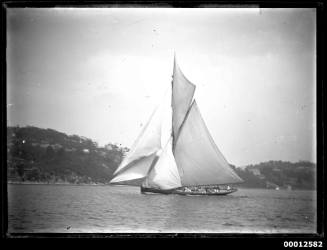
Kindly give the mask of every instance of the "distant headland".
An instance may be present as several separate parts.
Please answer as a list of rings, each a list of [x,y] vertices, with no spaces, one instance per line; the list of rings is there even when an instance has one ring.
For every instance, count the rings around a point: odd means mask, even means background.
[[[113,177],[113,173],[120,163],[126,153],[129,149],[112,143],[108,143],[103,147],[99,147],[96,142],[86,137],[75,135],[70,135],[51,129],[44,129],[31,126],[21,127],[18,126],[14,127],[7,127],[7,171],[8,183],[38,184],[71,184],[80,185],[84,184],[95,185],[99,185],[108,184]],[[300,161],[295,163],[283,161],[268,161],[257,164],[245,166],[241,168],[231,164],[231,166],[244,181],[243,183],[236,185],[240,187],[296,190],[300,189],[315,190],[316,164],[305,161]]]

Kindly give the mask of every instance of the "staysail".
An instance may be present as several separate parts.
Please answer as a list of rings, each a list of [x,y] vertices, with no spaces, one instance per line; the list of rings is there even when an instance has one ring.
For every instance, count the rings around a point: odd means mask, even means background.
[[[214,142],[206,126],[195,101],[194,100],[181,129],[180,133],[176,139],[176,144],[174,154],[181,178],[182,186],[197,185],[202,185],[225,184],[242,182],[242,179],[230,168],[228,163],[223,156]]]
[[[178,171],[176,163],[172,151],[172,140],[169,140],[167,144],[161,153],[157,162],[153,168],[151,169],[144,182],[144,186],[149,187],[157,188],[165,190],[166,189],[171,189],[181,187],[181,180]]]
[[[139,159],[132,162],[130,167],[127,167],[113,178],[110,182],[113,183],[122,182],[126,182],[132,180],[144,178],[148,172],[149,169],[152,163],[155,158],[155,153],[154,153],[150,155]]]
[[[155,110],[152,115],[128,153],[114,173],[114,178],[109,182],[113,183],[131,180],[139,178],[144,178],[147,174],[150,166],[155,158],[155,155],[157,151],[162,149],[164,145],[166,145],[171,135],[171,118],[172,114],[171,107],[171,91],[167,91],[161,103]]]

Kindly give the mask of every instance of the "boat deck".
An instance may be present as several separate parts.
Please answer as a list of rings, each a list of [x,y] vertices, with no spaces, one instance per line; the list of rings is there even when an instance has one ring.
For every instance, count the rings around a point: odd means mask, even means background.
[[[173,193],[183,195],[226,195],[237,191],[237,189],[231,189],[227,190],[227,189],[222,190],[223,189],[213,192],[203,191],[205,192],[197,191],[183,191],[177,190],[173,191]]]
[[[141,193],[144,194],[152,193],[167,194],[189,195],[199,196],[200,195],[226,195],[237,191],[237,189],[235,188],[226,189],[222,189],[211,191],[204,191],[202,190],[200,191],[177,189],[163,190],[152,188],[141,187]]]

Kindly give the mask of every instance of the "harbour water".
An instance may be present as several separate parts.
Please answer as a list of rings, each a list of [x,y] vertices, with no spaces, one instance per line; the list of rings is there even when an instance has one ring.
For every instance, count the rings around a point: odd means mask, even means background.
[[[169,195],[141,195],[138,187],[118,186],[66,185],[28,185],[8,184],[8,233],[151,233],[300,233],[316,233],[316,191],[277,190],[259,189],[240,189],[235,193],[225,196],[191,196]]]

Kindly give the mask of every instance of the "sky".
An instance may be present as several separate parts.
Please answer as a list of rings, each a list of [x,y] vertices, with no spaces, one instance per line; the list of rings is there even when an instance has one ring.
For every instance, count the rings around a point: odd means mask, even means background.
[[[130,147],[171,84],[174,56],[175,52],[178,65],[189,80],[196,85],[195,98],[208,128],[218,147],[230,164],[241,166],[272,160],[297,161],[301,160],[316,162],[316,9],[201,8],[197,9],[149,8],[48,8],[10,8],[7,12],[7,122],[9,126],[35,126],[43,128],[51,128],[70,135],[75,134],[90,138],[102,146],[108,143],[115,143]]]

